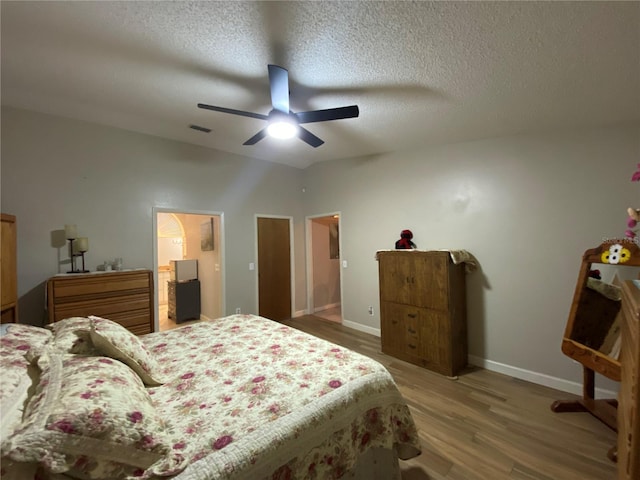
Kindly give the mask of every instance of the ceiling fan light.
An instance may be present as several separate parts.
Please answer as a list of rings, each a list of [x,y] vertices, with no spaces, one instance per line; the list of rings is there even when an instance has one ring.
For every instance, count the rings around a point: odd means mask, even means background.
[[[292,122],[279,120],[280,121],[275,121],[269,124],[267,128],[267,133],[272,137],[280,139],[287,139],[292,138],[297,135],[298,130],[298,126]]]

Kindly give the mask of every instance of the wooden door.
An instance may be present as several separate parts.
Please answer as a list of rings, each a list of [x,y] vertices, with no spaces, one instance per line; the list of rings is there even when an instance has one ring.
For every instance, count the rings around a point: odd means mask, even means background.
[[[447,272],[449,260],[449,253],[445,252],[431,252],[428,254],[417,253],[414,258],[413,267],[410,278],[412,295],[409,304],[442,311],[447,311],[449,302],[448,293],[448,277]]]
[[[0,263],[1,277],[0,292],[2,308],[2,323],[17,322],[17,275],[16,220],[15,216],[6,214],[1,214],[1,244]]]
[[[426,254],[420,252],[408,252],[389,252],[379,256],[380,289],[381,301],[386,301],[446,311],[448,308],[448,289],[447,284],[448,252],[430,252]]]
[[[291,318],[291,274],[290,251],[290,219],[259,217],[257,221],[258,267],[259,306],[259,315],[277,321]]]
[[[404,332],[405,328],[404,321],[404,306],[399,304],[388,302],[381,302],[381,346],[383,352],[395,356],[402,353],[406,350],[404,342]]]
[[[412,285],[411,280],[415,277],[414,270],[414,261],[413,254],[406,253],[402,254],[386,253],[379,256],[379,272],[381,301],[405,304],[412,304]]]
[[[450,362],[451,352],[449,330],[448,326],[449,322],[447,315],[442,313],[427,309],[421,309],[419,321],[420,337],[420,355],[426,362],[429,367],[444,374],[452,376],[451,361]]]

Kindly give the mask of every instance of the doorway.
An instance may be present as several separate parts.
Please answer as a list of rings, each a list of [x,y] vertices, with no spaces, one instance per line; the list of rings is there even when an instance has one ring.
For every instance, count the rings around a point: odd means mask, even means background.
[[[154,331],[161,331],[175,328],[194,321],[207,320],[221,317],[224,311],[224,293],[223,214],[219,212],[181,211],[168,209],[154,208],[154,261],[156,317]],[[173,292],[185,290],[173,287],[170,294],[169,283],[171,279],[171,260],[195,260],[197,264],[195,279],[199,284],[199,301],[191,295],[188,300],[188,319],[180,313],[176,314],[176,297]],[[183,304],[179,311],[185,311]],[[190,305],[195,301],[199,305]]]
[[[307,303],[309,307],[309,313],[321,318],[342,324],[343,318],[342,314],[341,263],[340,249],[341,245],[340,236],[340,212],[335,212],[316,216],[307,217],[306,233],[307,247]]]
[[[292,269],[293,262],[292,235],[292,217],[262,216],[256,216],[258,295],[258,315],[277,321],[291,319],[293,309],[292,300],[294,296],[292,290],[292,280],[293,276]]]

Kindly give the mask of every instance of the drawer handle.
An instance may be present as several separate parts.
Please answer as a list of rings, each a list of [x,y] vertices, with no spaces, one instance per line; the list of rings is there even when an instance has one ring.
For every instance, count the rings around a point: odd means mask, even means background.
[[[410,328],[408,328],[408,332],[412,334],[415,334],[416,332],[417,331]]]
[[[416,318],[417,316],[418,315],[414,313],[410,314],[412,313],[406,315],[410,318]]]
[[[395,325],[396,324],[399,322],[396,320],[392,320],[392,322],[391,323]]]
[[[408,344],[408,347],[412,349],[416,349],[417,348],[416,346],[412,344]]]

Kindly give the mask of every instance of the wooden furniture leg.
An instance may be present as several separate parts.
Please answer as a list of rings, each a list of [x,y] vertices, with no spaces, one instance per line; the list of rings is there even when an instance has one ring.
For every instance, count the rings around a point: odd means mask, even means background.
[[[595,374],[593,370],[583,366],[583,398],[576,400],[558,400],[552,403],[551,410],[557,413],[572,412],[589,412],[608,426],[608,427],[617,432],[617,400],[613,399],[595,399]]]
[[[552,403],[551,410],[557,413],[572,412],[589,412],[617,433],[617,400],[613,399],[595,399],[595,372],[587,367],[583,367],[583,398],[578,400],[558,400]],[[613,462],[617,462],[617,445],[613,445],[607,452],[607,457]]]

